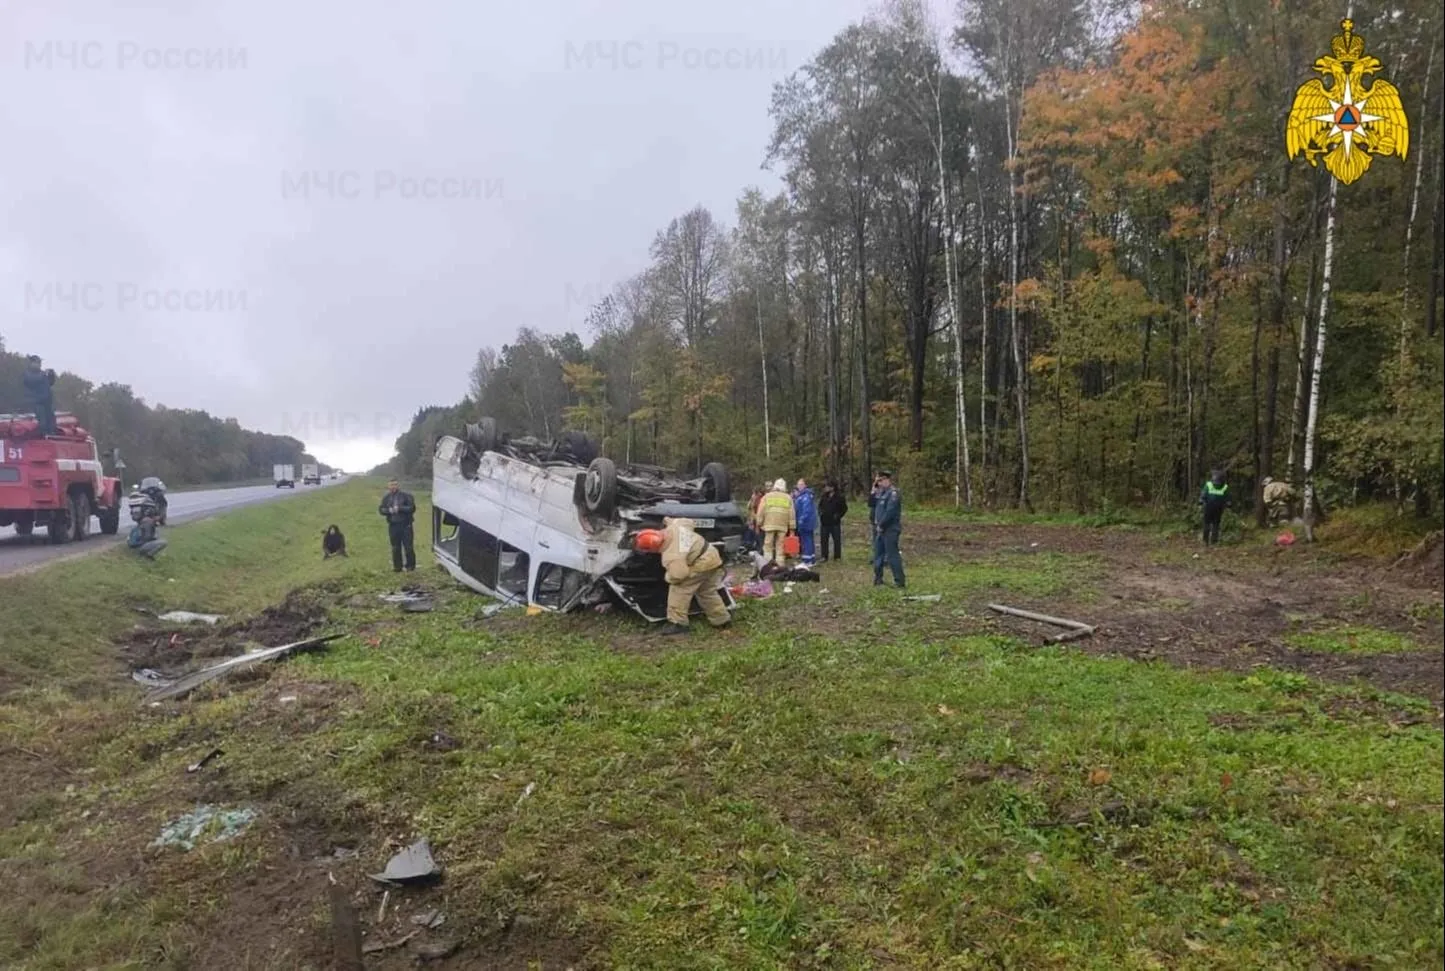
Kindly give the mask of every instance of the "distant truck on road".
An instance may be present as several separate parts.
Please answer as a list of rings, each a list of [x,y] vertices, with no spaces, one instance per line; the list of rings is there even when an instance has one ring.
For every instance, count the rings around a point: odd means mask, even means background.
[[[295,477],[294,466],[287,464],[276,464],[273,468],[273,477],[276,488],[295,488]]]
[[[318,465],[314,464],[307,464],[302,467],[303,484],[310,485],[319,485],[322,481]]]

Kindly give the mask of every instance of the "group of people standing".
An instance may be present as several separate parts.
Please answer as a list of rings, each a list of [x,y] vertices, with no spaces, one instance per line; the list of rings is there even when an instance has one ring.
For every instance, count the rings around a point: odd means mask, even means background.
[[[781,565],[794,554],[804,566],[812,567],[815,563],[842,559],[842,521],[849,509],[846,497],[836,482],[830,480],[824,484],[821,496],[815,496],[805,479],[799,479],[790,493],[785,479],[778,478],[769,490],[755,489],[748,504],[746,546],[761,551],[767,561]],[[885,565],[890,569],[896,586],[902,588],[906,585],[899,544],[901,529],[901,497],[893,484],[891,471],[885,470],[876,474],[868,500],[873,538],[874,585],[882,585]],[[790,551],[788,539],[797,536],[796,551]],[[821,533],[821,551],[817,546]]]

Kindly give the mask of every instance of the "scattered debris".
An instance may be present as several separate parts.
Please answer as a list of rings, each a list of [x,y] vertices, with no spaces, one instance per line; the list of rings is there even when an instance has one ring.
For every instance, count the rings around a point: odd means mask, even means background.
[[[434,603],[429,599],[417,599],[406,601],[401,604],[401,608],[404,612],[413,613],[418,613],[431,612],[434,608]]]
[[[411,916],[411,923],[429,929],[436,929],[442,927],[446,920],[446,916],[437,910],[433,910]]]
[[[518,606],[516,602],[499,602],[490,604],[477,611],[475,615],[475,619],[480,620],[489,619],[504,610]]]
[[[249,808],[222,810],[210,805],[204,805],[164,825],[160,835],[151,845],[155,847],[175,846],[187,851],[194,849],[203,836],[219,827],[219,831],[208,841],[215,842],[227,840],[239,835],[257,816],[257,812]]]
[[[314,649],[345,635],[333,634],[255,651],[235,657],[193,673],[168,686],[156,690],[145,696],[144,703],[152,703],[186,695],[200,686],[223,675],[266,661],[279,659],[293,653]]]
[[[383,873],[370,875],[372,879],[385,884],[403,884],[418,883],[433,880],[441,875],[442,871],[433,858],[428,841],[423,838],[392,857]]]
[[[1101,786],[1106,785],[1112,780],[1112,774],[1108,769],[1102,768],[1096,768],[1090,772],[1087,783],[1091,786]]]
[[[956,714],[957,711],[944,704],[937,704],[937,713],[945,717],[950,717]]]
[[[1276,545],[1284,547],[1292,546],[1295,541],[1295,535],[1292,531],[1286,530],[1278,535],[1274,541]]]
[[[195,763],[191,764],[186,770],[188,774],[194,773],[200,771],[207,763],[224,754],[222,749],[218,748],[214,748],[199,760]]]
[[[390,897],[390,890],[384,892],[379,911],[377,921],[378,925],[384,923],[388,904]]]
[[[224,619],[223,615],[207,614],[181,610],[175,610],[164,614],[156,615],[159,620],[176,623],[201,623],[214,626]]]
[[[1048,639],[1057,643],[1092,635],[1096,630],[1093,626],[1076,621],[1051,616],[997,604],[988,604],[990,610],[1068,629],[1065,633],[1054,636]]]
[[[516,807],[520,807],[522,803],[528,799],[532,795],[536,788],[536,782],[529,782],[524,789],[516,804]]]
[[[336,847],[331,855],[319,859],[315,862],[322,865],[328,865],[336,863],[346,862],[358,858],[359,852],[355,849],[344,847]]]
[[[430,595],[425,591],[419,588],[404,588],[399,592],[378,595],[378,599],[386,603],[401,604],[431,600]]]
[[[288,696],[283,696],[278,699],[279,703],[284,704],[295,703],[299,698],[295,695],[286,695]]]
[[[416,930],[392,941],[377,941],[366,944],[361,949],[363,954],[371,954],[403,947],[420,933],[420,930]]]
[[[768,580],[755,580],[745,582],[738,593],[743,597],[759,599],[766,599],[773,596],[774,590],[772,582]]]
[[[175,681],[166,678],[156,671],[148,667],[131,672],[132,679],[140,684],[153,689],[157,689],[171,686]]]
[[[460,942],[454,939],[420,946],[416,949],[416,958],[420,962],[443,960],[451,956],[458,949]]]
[[[451,751],[459,747],[461,743],[453,737],[442,731],[435,731],[425,745],[428,748],[437,751]]]
[[[931,603],[941,602],[941,594],[931,594],[927,595],[912,595],[901,598],[906,601],[916,602]]]

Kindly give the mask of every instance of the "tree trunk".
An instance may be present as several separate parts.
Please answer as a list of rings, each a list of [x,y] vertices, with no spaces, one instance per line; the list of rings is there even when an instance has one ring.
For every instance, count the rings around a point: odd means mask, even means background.
[[[1304,310],[1296,351],[1296,375],[1291,416],[1290,444],[1287,461],[1287,470],[1291,482],[1300,482],[1303,472],[1302,463],[1296,461],[1302,453],[1307,401],[1305,389],[1309,379],[1308,362],[1313,330],[1315,301],[1318,294],[1320,248],[1311,242],[1311,263]],[[1316,191],[1312,208],[1310,237],[1313,238],[1321,205]]]
[[[1398,335],[1395,419],[1401,420],[1405,392],[1411,382],[1410,339],[1410,297],[1411,251],[1414,224],[1417,214],[1422,181],[1425,152],[1421,151],[1417,156],[1415,176],[1405,234],[1403,258],[1402,309]],[[1436,53],[1440,38],[1438,28],[1432,40],[1422,92],[1420,117],[1426,117],[1430,98],[1430,85]],[[1404,484],[1397,462],[1394,462],[1394,491],[1397,510],[1403,512]]]
[[[869,348],[869,334],[867,316],[866,226],[865,219],[861,214],[855,214],[854,231],[857,269],[858,273],[856,298],[857,310],[859,372],[861,403],[858,412],[859,416],[864,474],[871,481],[873,466],[871,427],[871,395],[868,364]],[[863,186],[860,178],[857,185],[859,207],[863,206]]]
[[[974,164],[978,197],[980,313],[981,317],[980,340],[980,388],[979,411],[981,477],[984,482],[985,498],[987,502],[988,452],[987,409],[989,368],[989,330],[990,324],[987,279],[987,269],[989,256],[986,213],[981,180],[981,155],[974,142]]]
[[[1025,371],[1020,341],[1017,299],[1019,267],[1019,217],[1016,196],[1014,164],[1016,156],[1010,101],[1005,93],[1006,130],[1008,143],[1008,181],[1010,224],[1010,293],[1009,297],[1011,350],[1015,373],[1015,389],[1020,453],[1019,458],[1019,474],[1018,505],[1024,509],[1030,509],[1029,488],[1030,469],[1027,424],[1027,397],[1024,377]]]
[[[1445,196],[1442,196],[1442,183],[1445,183],[1445,153],[1442,153],[1437,177],[1435,207],[1432,230],[1433,239],[1430,277],[1430,281],[1427,298],[1426,335],[1432,339],[1437,332],[1438,318],[1438,305],[1441,294],[1442,276],[1442,234],[1445,234]]]
[[[1304,491],[1303,514],[1307,542],[1314,542],[1313,529],[1316,503],[1315,464],[1315,451],[1323,359],[1326,342],[1326,329],[1333,258],[1337,187],[1337,181],[1331,176],[1325,234],[1324,260],[1319,302],[1319,312],[1310,380],[1309,402],[1304,445]]]
[[[941,85],[934,85],[934,95],[937,124],[936,160],[939,179],[941,205],[943,209],[945,266],[951,324],[954,338],[956,423],[955,474],[955,506],[972,506],[966,403],[964,389],[965,382],[961,309],[955,279],[953,212],[951,207],[943,152],[944,134],[941,107]]]
[[[769,396],[766,344],[765,345],[760,291],[757,296],[757,319],[761,364],[763,421],[766,459],[772,460],[771,450]]]
[[[1252,338],[1251,357],[1251,414],[1250,449],[1254,464],[1253,506],[1256,523],[1261,527],[1264,523],[1264,506],[1259,481],[1261,476],[1263,439],[1261,426],[1260,377],[1260,345],[1264,314],[1259,289],[1255,286],[1255,319]]]

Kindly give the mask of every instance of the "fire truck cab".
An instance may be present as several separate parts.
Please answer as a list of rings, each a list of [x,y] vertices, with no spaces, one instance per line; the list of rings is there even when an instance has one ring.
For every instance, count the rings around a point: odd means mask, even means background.
[[[0,527],[13,526],[20,536],[31,536],[37,524],[45,527],[52,545],[84,540],[91,534],[91,516],[98,517],[102,534],[114,535],[118,532],[123,499],[121,479],[105,475],[97,443],[72,414],[57,413],[55,435],[42,436],[35,416],[0,414]]]

